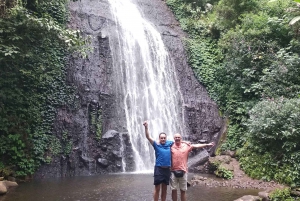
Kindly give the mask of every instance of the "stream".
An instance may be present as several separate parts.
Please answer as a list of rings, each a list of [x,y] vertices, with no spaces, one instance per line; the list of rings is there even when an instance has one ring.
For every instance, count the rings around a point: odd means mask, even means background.
[[[127,174],[114,174],[65,178],[46,179],[37,181],[33,181],[25,183],[20,183],[18,187],[10,189],[8,193],[0,198],[0,201],[152,201],[152,193],[154,188],[153,183],[153,174]],[[232,201],[244,195],[258,195],[258,189],[236,189],[220,187],[189,186],[187,193],[187,201]],[[171,192],[168,187],[167,197],[167,201],[171,201]],[[189,173],[189,180],[192,178],[193,174]]]

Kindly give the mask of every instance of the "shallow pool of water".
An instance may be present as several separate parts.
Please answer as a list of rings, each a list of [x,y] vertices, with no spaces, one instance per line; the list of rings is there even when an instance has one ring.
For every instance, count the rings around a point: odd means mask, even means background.
[[[153,185],[153,174],[110,174],[108,175],[102,175],[82,177],[64,178],[47,179],[39,181],[33,181],[25,183],[20,183],[18,187],[10,189],[9,193],[1,197],[0,195],[0,201],[152,201]],[[236,189],[220,187],[214,188],[199,186],[192,186],[188,188],[187,195],[187,201],[232,201],[244,195],[257,195],[258,190],[246,189]],[[171,201],[171,192],[168,188],[167,197],[167,201]],[[192,174],[188,175],[191,179]]]

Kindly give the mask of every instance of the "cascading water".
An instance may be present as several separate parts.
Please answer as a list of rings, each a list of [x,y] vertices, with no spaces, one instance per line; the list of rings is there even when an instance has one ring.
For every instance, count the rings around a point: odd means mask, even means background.
[[[117,46],[111,47],[113,60],[113,69],[116,87],[116,97],[126,116],[127,128],[135,154],[136,172],[145,172],[153,169],[155,159],[154,150],[145,137],[143,124],[143,121],[148,120],[150,135],[156,140],[158,140],[158,136],[161,131],[167,133],[169,141],[173,139],[173,134],[178,132],[183,133],[182,113],[181,111],[182,99],[176,77],[175,69],[163,43],[160,33],[156,30],[152,24],[145,20],[135,4],[129,0],[109,0],[111,9],[116,25],[116,41],[111,41],[110,44],[118,44]],[[114,40],[112,36],[109,40]]]

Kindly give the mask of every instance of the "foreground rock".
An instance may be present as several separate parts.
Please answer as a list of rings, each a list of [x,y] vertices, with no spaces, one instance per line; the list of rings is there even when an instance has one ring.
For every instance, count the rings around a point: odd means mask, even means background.
[[[19,185],[15,182],[9,181],[4,180],[6,181],[0,181],[0,195],[6,194],[8,190],[10,187],[15,187]]]
[[[246,195],[238,199],[234,200],[235,201],[260,201],[261,200],[259,196]]]

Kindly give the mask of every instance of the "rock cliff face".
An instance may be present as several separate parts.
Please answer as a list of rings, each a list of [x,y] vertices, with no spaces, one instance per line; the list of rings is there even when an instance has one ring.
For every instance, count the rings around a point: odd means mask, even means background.
[[[76,97],[71,109],[58,109],[53,132],[59,139],[65,139],[65,148],[71,148],[67,154],[57,157],[49,164],[44,164],[34,176],[38,178],[74,176],[80,175],[101,174],[111,172],[134,171],[134,162],[129,135],[127,133],[125,114],[122,108],[116,104],[115,97],[116,97],[112,75],[112,58],[109,37],[115,37],[112,33],[115,23],[107,0],[82,0],[74,2],[69,5],[70,14],[69,27],[81,30],[85,36],[90,38],[90,52],[86,58],[72,56],[69,63],[68,82],[76,87]],[[146,19],[152,23],[162,36],[165,45],[171,56],[176,69],[177,79],[173,82],[178,82],[184,99],[183,107],[186,134],[191,142],[196,142],[201,139],[208,141],[217,141],[222,131],[223,121],[219,115],[217,105],[212,101],[203,85],[196,80],[192,70],[187,63],[187,58],[182,41],[186,34],[181,30],[170,9],[166,6],[164,1],[158,0],[135,0]]]

